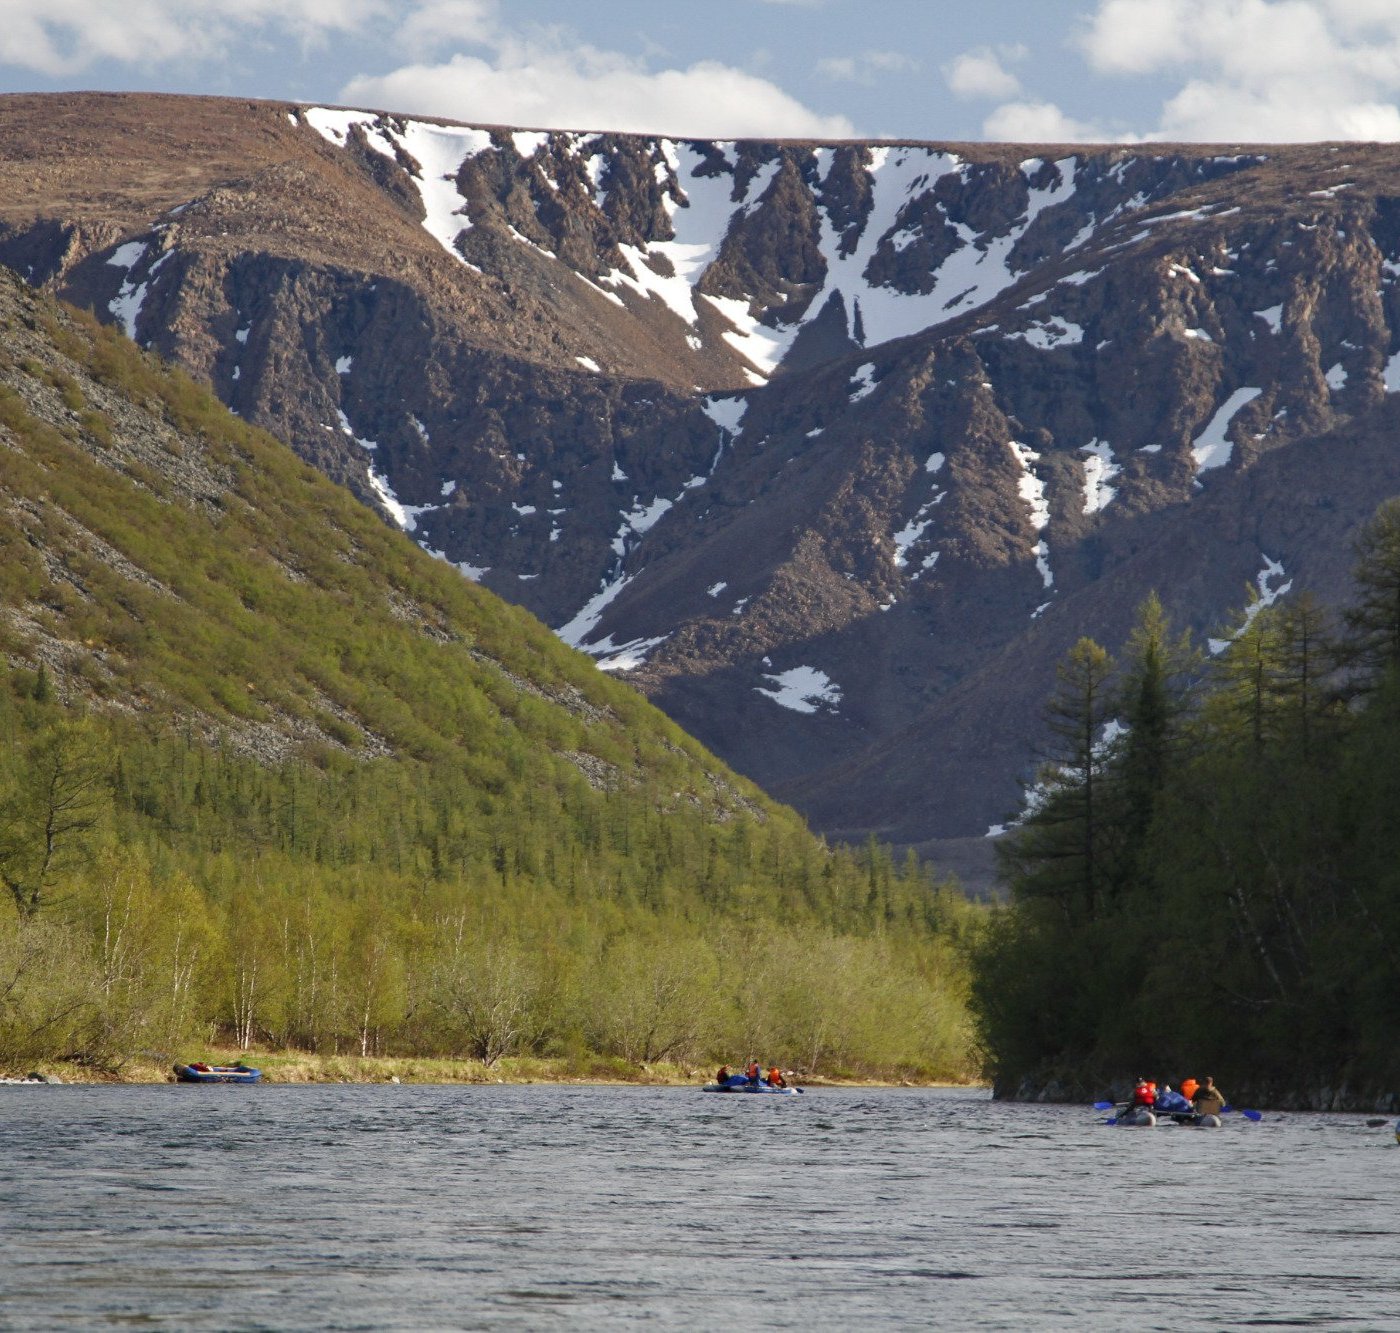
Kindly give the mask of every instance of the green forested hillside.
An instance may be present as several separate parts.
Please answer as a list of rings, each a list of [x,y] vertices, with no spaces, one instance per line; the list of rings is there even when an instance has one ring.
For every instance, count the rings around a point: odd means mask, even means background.
[[[1090,1097],[1111,1081],[1143,1074],[1172,1078],[1215,1069],[1236,1095],[1294,1105],[1374,1105],[1400,1088],[1395,1032],[1400,1018],[1400,499],[1380,507],[1358,545],[1355,601],[1336,617],[1302,594],[1253,611],[1209,664],[1168,627],[1153,601],[1117,661],[1091,640],[1082,640],[1065,660],[1048,713],[1056,745],[1034,808],[1001,850],[1013,904],[997,915],[980,960],[975,1003],[1001,1090],[1054,1082]]]
[[[532,621],[429,556],[185,378],[159,366],[118,335],[4,280],[0,285],[0,863],[0,1066],[12,1068],[48,1054],[112,1063],[131,1051],[213,1038],[330,1050],[464,1054],[601,1052],[639,1061],[759,1053],[800,1066],[952,1074],[968,1070],[962,955],[969,910],[912,863],[896,867],[880,848],[833,852],[645,703]]]

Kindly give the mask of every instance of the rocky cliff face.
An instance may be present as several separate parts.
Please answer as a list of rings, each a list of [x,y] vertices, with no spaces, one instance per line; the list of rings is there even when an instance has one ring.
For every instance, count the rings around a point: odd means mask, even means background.
[[[133,336],[209,379],[234,409],[279,434],[437,552],[631,679],[722,755],[843,838],[875,832],[975,867],[1030,767],[1055,663],[1081,633],[1116,647],[1140,598],[1155,587],[1175,617],[1205,634],[1254,596],[1305,586],[1340,596],[1355,524],[1400,484],[1393,430],[1400,379],[1400,149],[1385,147],[1021,149],[991,145],[720,143],[471,128],[372,113],[184,98],[4,98],[0,261],[123,324]]]

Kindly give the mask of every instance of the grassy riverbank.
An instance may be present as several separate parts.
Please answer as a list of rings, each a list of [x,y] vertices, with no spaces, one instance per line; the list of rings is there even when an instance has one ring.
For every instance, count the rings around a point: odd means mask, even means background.
[[[281,1084],[382,1084],[397,1081],[404,1084],[593,1084],[657,1086],[700,1086],[712,1079],[713,1070],[671,1063],[639,1065],[619,1059],[584,1057],[576,1059],[504,1058],[490,1065],[471,1059],[338,1056],[290,1052],[243,1051],[213,1048],[196,1054],[166,1057],[150,1053],[126,1062],[114,1070],[101,1070],[59,1062],[41,1062],[33,1070],[66,1083],[150,1084],[174,1081],[173,1063],[201,1058],[209,1063],[232,1064],[240,1061],[263,1070],[265,1081]],[[796,1085],[807,1086],[973,1086],[905,1078],[869,1076],[854,1071],[848,1074],[792,1078]],[[29,1069],[8,1071],[13,1077],[29,1073]]]

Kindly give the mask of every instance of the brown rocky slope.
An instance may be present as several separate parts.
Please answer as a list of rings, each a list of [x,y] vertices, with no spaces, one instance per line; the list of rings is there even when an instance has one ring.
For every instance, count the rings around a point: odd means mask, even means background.
[[[1351,533],[1377,500],[1399,488],[1391,389],[1400,389],[1400,149],[1390,146],[1023,148],[989,145],[691,143],[626,136],[475,129],[371,113],[209,99],[77,96],[0,98],[0,261],[102,314],[213,383],[231,407],[275,432],[452,561],[622,671],[723,756],[844,838],[876,834],[984,864],[985,830],[1014,809],[1037,742],[1039,709],[1062,651],[1084,632],[1116,645],[1139,599],[1154,587],[1181,622],[1214,633],[1253,588],[1343,594]]]

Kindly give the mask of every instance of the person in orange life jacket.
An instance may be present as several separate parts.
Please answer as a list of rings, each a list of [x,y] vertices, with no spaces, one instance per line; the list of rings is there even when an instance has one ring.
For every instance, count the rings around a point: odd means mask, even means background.
[[[1188,1101],[1192,1100],[1197,1090],[1200,1085],[1196,1079],[1192,1077],[1188,1077],[1181,1082],[1179,1091]]]
[[[760,1081],[760,1067],[757,1062],[751,1060],[745,1071],[745,1075],[750,1085],[757,1085]]]
[[[770,1086],[777,1088],[785,1088],[787,1085],[780,1070],[776,1067],[773,1067],[768,1071],[767,1080]]]
[[[1212,1076],[1206,1075],[1202,1084],[1196,1091],[1192,1103],[1198,1116],[1212,1115],[1219,1116],[1222,1112],[1226,1103],[1223,1093],[1214,1085]]]

